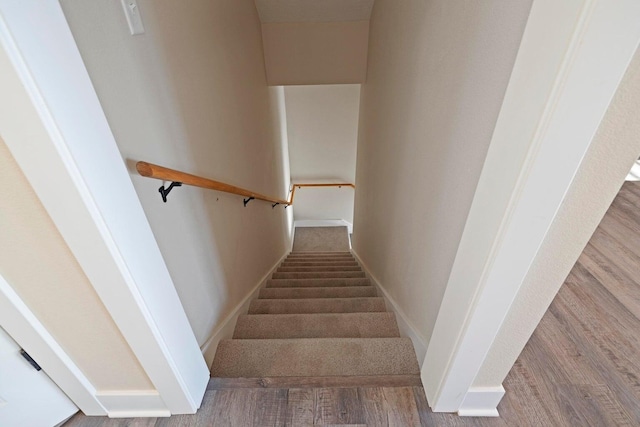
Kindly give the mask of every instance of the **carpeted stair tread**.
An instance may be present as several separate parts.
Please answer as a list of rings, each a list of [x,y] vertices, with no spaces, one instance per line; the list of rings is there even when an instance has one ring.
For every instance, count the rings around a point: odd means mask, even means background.
[[[419,375],[419,368],[411,341],[407,338],[304,338],[300,339],[243,339],[223,340],[219,343],[213,364],[212,377],[236,377],[327,376],[392,375]]]
[[[306,279],[271,279],[267,280],[266,288],[297,287],[328,287],[361,286],[370,286],[371,284],[368,278],[323,278],[319,279],[315,278],[308,278]]]
[[[357,259],[353,255],[349,254],[343,255],[299,255],[289,254],[286,259],[292,260],[301,259],[307,259],[311,261],[313,260],[322,261],[330,259],[333,259],[337,261],[343,260],[348,260]]]
[[[294,265],[298,265],[302,263],[314,263],[310,266],[317,265],[360,265],[355,261],[338,261],[334,260],[324,261],[308,261],[310,260],[294,261],[284,260],[280,266],[288,265],[290,264]]]
[[[292,298],[296,299],[319,298],[342,298],[365,297],[376,297],[377,293],[375,287],[371,286],[350,286],[346,287],[302,287],[280,288],[264,288],[260,290],[259,299],[285,299]]]
[[[354,260],[355,258],[353,255],[350,254],[346,255],[290,255],[285,258],[292,261],[296,260],[300,260],[305,259],[311,261],[321,261],[332,260],[341,261],[339,260],[345,261]]]
[[[335,251],[337,252],[325,251],[299,251],[297,252],[292,252],[288,255],[291,256],[352,256],[354,255],[350,252],[341,252]]]
[[[367,297],[363,298],[322,298],[300,299],[258,299],[251,301],[248,314],[292,314],[315,313],[336,313],[359,312],[383,312],[386,310],[383,298],[379,297]]]
[[[373,338],[400,337],[399,331],[394,314],[387,312],[377,312],[375,313],[346,313],[294,314],[274,314],[240,315],[232,338],[237,339],[279,339],[302,338]]]
[[[285,261],[279,266],[298,266],[302,267],[307,266],[305,267],[320,266],[358,266],[358,263],[355,261],[327,261],[329,262],[321,261],[313,261],[309,262],[305,261]]]
[[[294,279],[317,278],[365,278],[365,273],[361,271],[338,271],[336,272],[277,272],[273,273],[272,278],[275,279]]]
[[[332,265],[330,266],[282,266],[278,267],[277,272],[319,272],[342,271],[363,271],[359,266],[336,266]]]

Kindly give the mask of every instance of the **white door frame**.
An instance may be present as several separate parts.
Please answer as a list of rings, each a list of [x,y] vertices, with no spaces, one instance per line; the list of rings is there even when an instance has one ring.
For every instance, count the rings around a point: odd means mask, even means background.
[[[200,405],[209,379],[209,373],[156,242],[61,8],[57,0],[0,0],[0,44],[7,54],[23,86],[31,102],[31,111],[16,111],[16,114],[31,114],[39,126],[44,126],[48,135],[45,139],[30,138],[26,129],[8,125],[3,135],[6,144],[156,389],[156,400],[142,395],[139,402],[154,401],[151,408],[136,408],[135,393],[96,393],[110,415],[160,415],[194,413]],[[38,362],[44,365],[54,362],[40,357]],[[58,383],[60,387],[71,396],[65,385]],[[13,336],[19,342],[24,342],[23,336]],[[74,400],[83,410],[88,406]],[[97,405],[93,410],[97,415],[101,410]]]
[[[472,385],[556,214],[640,41],[640,3],[636,0],[535,0],[533,5],[503,103],[427,352],[422,372],[423,381],[430,406],[437,412],[457,412],[463,415],[497,415],[496,406],[505,391],[499,386],[475,390]]]

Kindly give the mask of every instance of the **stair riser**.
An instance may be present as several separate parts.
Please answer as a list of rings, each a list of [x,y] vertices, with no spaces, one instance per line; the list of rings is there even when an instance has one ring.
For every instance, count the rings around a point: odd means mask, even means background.
[[[279,288],[302,287],[334,287],[357,286],[371,286],[369,279],[363,278],[348,278],[344,279],[338,278],[326,278],[324,279],[271,279],[267,280],[266,288]]]
[[[324,287],[316,288],[312,287],[302,288],[264,288],[260,290],[259,299],[294,299],[317,298],[346,298],[377,297],[376,289],[372,286],[354,286],[352,287]]]
[[[280,267],[276,270],[279,272],[326,272],[349,271],[363,271],[359,266],[323,266],[301,267],[290,267]]]
[[[243,315],[239,317],[234,334],[233,339],[283,339],[306,338],[384,338],[399,337],[399,330],[394,316],[390,313],[349,313],[345,314],[307,314],[249,315]]]
[[[350,262],[351,261],[343,262],[293,262],[285,261],[280,265],[284,267],[286,266],[295,267],[302,267],[325,266],[357,266],[359,265],[356,261]]]
[[[317,313],[350,313],[373,312],[383,312],[386,310],[383,298],[375,297],[377,298],[353,298],[305,299],[258,299],[251,302],[248,314],[294,314]]]
[[[360,265],[354,261],[344,262],[338,262],[334,261],[329,261],[316,264],[315,261],[314,264],[310,266],[313,267],[313,265]],[[281,264],[279,265],[283,266],[286,264],[292,264],[296,265],[300,264],[299,262],[291,263],[289,260],[285,261]],[[308,261],[304,261],[305,263],[310,262]]]
[[[324,278],[365,278],[365,272],[360,272],[345,271],[343,272],[277,272],[273,273],[272,278],[275,279],[301,279]]]

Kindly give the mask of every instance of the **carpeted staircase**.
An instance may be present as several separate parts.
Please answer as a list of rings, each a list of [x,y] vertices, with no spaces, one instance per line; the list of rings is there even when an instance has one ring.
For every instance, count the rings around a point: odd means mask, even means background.
[[[401,338],[394,314],[386,310],[384,300],[380,298],[360,267],[349,252],[292,252],[280,266],[260,292],[259,298],[251,302],[248,314],[239,317],[232,339],[220,341],[212,367],[212,377],[227,378],[281,379],[297,377],[332,378],[342,377],[350,380],[349,385],[354,385],[354,377],[374,378],[377,385],[398,385],[407,379],[407,385],[419,384],[419,368],[412,342],[407,338]]]

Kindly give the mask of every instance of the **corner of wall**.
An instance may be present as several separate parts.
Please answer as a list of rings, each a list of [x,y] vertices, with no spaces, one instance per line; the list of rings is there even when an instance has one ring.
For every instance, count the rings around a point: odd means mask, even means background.
[[[419,332],[417,327],[410,321],[408,317],[396,301],[392,298],[384,287],[375,276],[372,275],[367,265],[361,259],[353,247],[352,252],[355,257],[369,279],[380,292],[385,301],[386,307],[395,313],[401,335],[410,338],[413,344],[416,355],[421,369],[425,358],[427,347],[427,339]]]

